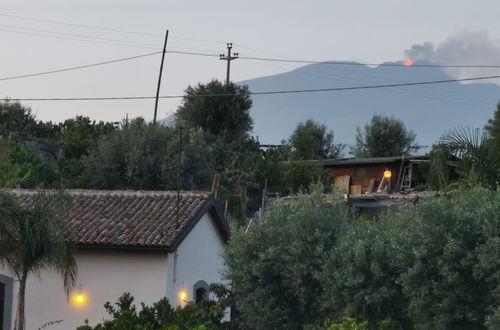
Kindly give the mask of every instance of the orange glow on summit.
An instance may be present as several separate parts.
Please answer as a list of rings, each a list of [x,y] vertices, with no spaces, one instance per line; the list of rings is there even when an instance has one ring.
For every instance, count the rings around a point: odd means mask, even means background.
[[[414,60],[412,59],[408,59],[406,60],[405,60],[403,64],[405,65],[403,66],[412,66],[414,64]]]

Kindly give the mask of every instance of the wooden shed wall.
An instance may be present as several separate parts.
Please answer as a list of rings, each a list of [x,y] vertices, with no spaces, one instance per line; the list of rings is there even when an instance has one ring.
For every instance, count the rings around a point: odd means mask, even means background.
[[[399,163],[391,164],[374,164],[354,165],[342,167],[328,168],[329,176],[334,183],[336,177],[346,175],[350,175],[350,185],[361,185],[361,193],[365,193],[368,188],[370,180],[375,179],[375,189],[377,189],[379,185],[383,175],[384,171],[388,169],[392,172],[391,184],[391,188],[394,189],[396,188],[400,164]],[[356,169],[361,169],[364,168],[365,174],[363,177],[356,177]]]

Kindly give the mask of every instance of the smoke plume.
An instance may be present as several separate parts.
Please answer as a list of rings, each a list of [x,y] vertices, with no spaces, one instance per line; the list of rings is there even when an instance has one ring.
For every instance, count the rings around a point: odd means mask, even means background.
[[[415,44],[409,49],[405,50],[405,55],[417,61],[423,60],[442,65],[500,65],[500,41],[491,39],[487,31],[472,32],[465,30],[435,45],[430,42],[425,42],[421,44]],[[496,69],[474,68],[447,68],[446,71],[453,76],[459,78],[486,75],[500,74],[500,70]]]

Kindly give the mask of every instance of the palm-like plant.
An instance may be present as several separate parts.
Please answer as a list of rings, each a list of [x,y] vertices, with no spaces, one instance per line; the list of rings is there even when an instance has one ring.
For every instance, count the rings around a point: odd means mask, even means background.
[[[18,280],[19,284],[15,325],[14,330],[24,330],[24,315],[26,283],[29,275],[47,269],[54,269],[62,275],[64,282],[64,287],[67,297],[76,283],[77,270],[76,263],[69,245],[66,239],[66,233],[64,227],[63,217],[67,209],[69,199],[61,193],[38,192],[34,197],[32,204],[28,207],[21,207],[12,196],[5,192],[0,192],[0,262],[6,266]]]
[[[441,153],[445,152],[454,156],[457,161],[457,173],[465,183],[476,185],[482,185],[490,188],[495,189],[498,184],[500,176],[500,149],[496,140],[492,138],[484,131],[466,126],[461,126],[450,131],[442,138],[439,146]],[[431,166],[436,172],[439,168],[444,172],[448,166],[439,166],[442,162],[447,161],[446,157],[437,157]]]

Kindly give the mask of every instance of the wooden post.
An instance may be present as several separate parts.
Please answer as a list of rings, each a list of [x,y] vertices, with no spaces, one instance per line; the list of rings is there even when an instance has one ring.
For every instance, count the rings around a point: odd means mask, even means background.
[[[240,177],[240,209],[242,216],[242,225],[246,225],[247,202],[247,190],[246,181],[245,179]]]
[[[217,198],[218,191],[220,183],[221,176],[220,173],[215,173],[213,179],[211,193],[214,194],[214,197]]]
[[[266,177],[265,182],[262,197],[262,202],[261,206],[260,219],[262,219],[264,215],[267,199],[267,186],[268,180]]]

